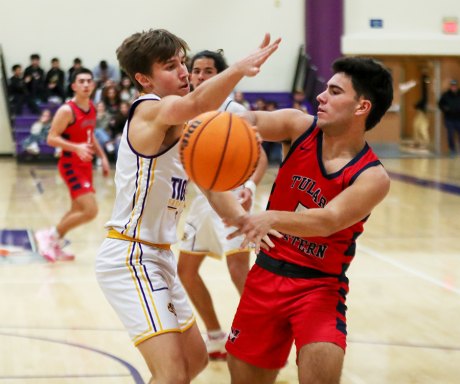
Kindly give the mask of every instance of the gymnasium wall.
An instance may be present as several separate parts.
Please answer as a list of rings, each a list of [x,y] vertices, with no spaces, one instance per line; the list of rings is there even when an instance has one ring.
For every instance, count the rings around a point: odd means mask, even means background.
[[[341,41],[343,54],[392,55],[460,55],[460,34],[444,34],[443,29],[443,19],[452,17],[460,19],[460,0],[441,0],[431,1],[409,0],[345,0],[345,12],[344,34]]]
[[[193,52],[205,49],[223,49],[230,63],[242,57],[257,47],[262,40],[265,32],[270,32],[273,37],[283,37],[283,42],[278,52],[267,63],[260,75],[252,79],[244,79],[240,84],[241,90],[256,91],[290,91],[299,47],[304,41],[304,0],[145,0],[122,1],[118,0],[17,0],[0,2],[0,43],[3,47],[8,70],[14,63],[22,63],[25,67],[29,62],[29,55],[36,52],[41,55],[42,66],[47,69],[51,58],[55,56],[59,57],[63,68],[68,69],[76,56],[80,57],[85,65],[92,69],[102,58],[116,65],[115,51],[124,38],[135,32],[152,28],[165,28],[185,39]]]

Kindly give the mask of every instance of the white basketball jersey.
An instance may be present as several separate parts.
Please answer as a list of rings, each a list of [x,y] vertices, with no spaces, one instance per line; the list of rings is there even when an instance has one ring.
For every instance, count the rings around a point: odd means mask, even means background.
[[[116,188],[116,196],[111,218],[106,224],[106,227],[114,229],[125,236],[157,244],[171,244],[177,242],[177,226],[185,201],[185,195],[188,178],[180,161],[179,152],[179,141],[166,150],[154,156],[145,156],[138,153],[131,147],[128,138],[128,133],[130,121],[136,107],[144,100],[161,100],[157,95],[151,94],[141,96],[132,104],[127,122],[124,128],[120,144],[116,166],[115,180]]]

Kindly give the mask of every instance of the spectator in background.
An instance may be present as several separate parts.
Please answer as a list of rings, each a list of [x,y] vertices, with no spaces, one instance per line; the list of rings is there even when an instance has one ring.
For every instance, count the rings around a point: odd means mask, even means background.
[[[33,155],[37,155],[40,153],[40,149],[39,145],[46,143],[48,132],[50,128],[51,124],[52,112],[48,109],[44,109],[41,113],[39,119],[32,124],[30,131],[30,135],[23,141],[22,146],[23,150]]]
[[[312,113],[311,108],[309,108],[309,104],[306,100],[305,93],[303,90],[295,90],[292,94],[292,108],[300,110],[306,113]]]
[[[40,56],[37,54],[31,54],[30,57],[30,65],[25,69],[24,74],[24,81],[31,97],[36,101],[46,102],[47,100],[45,88],[45,75],[44,71],[40,66]]]
[[[115,84],[110,80],[107,81],[108,84],[102,90],[101,96],[101,100],[105,105],[107,111],[111,116],[115,116],[116,112],[118,112],[121,100],[119,91]]]
[[[73,60],[73,64],[68,70],[68,79],[67,96],[68,98],[72,98],[74,93],[72,88],[71,85],[71,81],[73,72],[78,69],[82,68],[82,60],[78,57]]]
[[[260,97],[256,99],[254,103],[251,107],[252,110],[255,111],[262,111],[266,110],[266,102],[264,98]]]
[[[109,123],[109,129],[111,133],[112,142],[114,149],[115,157],[118,152],[118,149],[125,124],[128,117],[130,107],[130,103],[126,101],[121,101],[119,104],[119,108],[114,114],[111,119]]]
[[[136,99],[138,95],[138,93],[132,82],[128,76],[124,76],[121,81],[120,84],[119,90],[120,100],[122,101],[126,101],[130,103]]]
[[[262,146],[265,151],[267,155],[268,159],[270,165],[278,166],[282,160],[282,154],[281,143],[275,142],[263,141]],[[265,104],[265,111],[274,111],[278,109],[278,104],[274,101],[267,101]]]
[[[243,92],[239,91],[236,91],[234,94],[233,100],[238,103],[242,105],[248,110],[252,109],[251,108],[250,103],[246,100],[244,95]]]
[[[414,140],[415,145],[419,147],[424,148],[428,147],[430,141],[429,128],[429,119],[427,115],[428,93],[428,85],[430,82],[426,69],[424,69],[421,76],[420,82],[421,96],[418,102],[414,106],[415,110],[416,110],[413,122]]]
[[[101,101],[96,104],[96,121],[95,136],[101,147],[109,154],[114,153],[114,147],[112,143],[112,136],[111,131],[109,127],[110,122],[112,118],[106,110],[105,104]]]
[[[456,156],[460,148],[460,93],[457,80],[451,79],[449,89],[442,94],[438,104],[443,114],[445,126],[447,130],[448,145],[451,156]],[[457,144],[459,147],[457,150]]]
[[[58,58],[53,58],[51,61],[51,69],[47,72],[45,80],[45,85],[47,92],[47,100],[54,103],[59,104],[65,101],[65,75],[64,71],[60,67],[60,63]]]
[[[106,60],[101,60],[97,66],[93,70],[94,77],[96,84],[98,88],[102,86],[109,80],[113,80],[116,84],[120,79],[119,75],[116,70],[113,66],[108,64]]]
[[[38,106],[35,102],[31,97],[24,81],[22,67],[20,64],[14,64],[12,68],[13,76],[9,78],[8,89],[8,96],[10,108],[11,112],[13,116],[22,115],[24,103],[27,105],[31,113],[35,114],[39,114],[40,110]]]

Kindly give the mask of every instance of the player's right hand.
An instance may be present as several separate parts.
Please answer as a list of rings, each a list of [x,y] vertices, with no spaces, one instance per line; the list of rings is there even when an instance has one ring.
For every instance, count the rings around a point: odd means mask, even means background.
[[[86,162],[90,162],[93,160],[94,154],[94,149],[92,144],[86,143],[78,143],[77,146],[76,154],[82,161]]]
[[[266,33],[262,42],[258,49],[254,52],[245,58],[239,61],[234,64],[237,68],[243,72],[245,76],[252,77],[258,74],[260,70],[260,68],[271,55],[277,50],[279,45],[281,41],[281,38],[276,39],[274,42],[270,43],[270,34]]]

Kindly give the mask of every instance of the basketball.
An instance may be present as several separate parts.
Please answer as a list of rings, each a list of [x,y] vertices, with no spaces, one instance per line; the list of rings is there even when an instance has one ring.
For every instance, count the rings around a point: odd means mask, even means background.
[[[245,120],[238,116],[229,112],[212,111],[201,114],[188,122],[185,127],[180,140],[180,157],[186,172],[192,181],[204,189],[215,191],[225,191],[233,189],[247,181],[256,168],[260,154],[260,146],[254,131]]]

